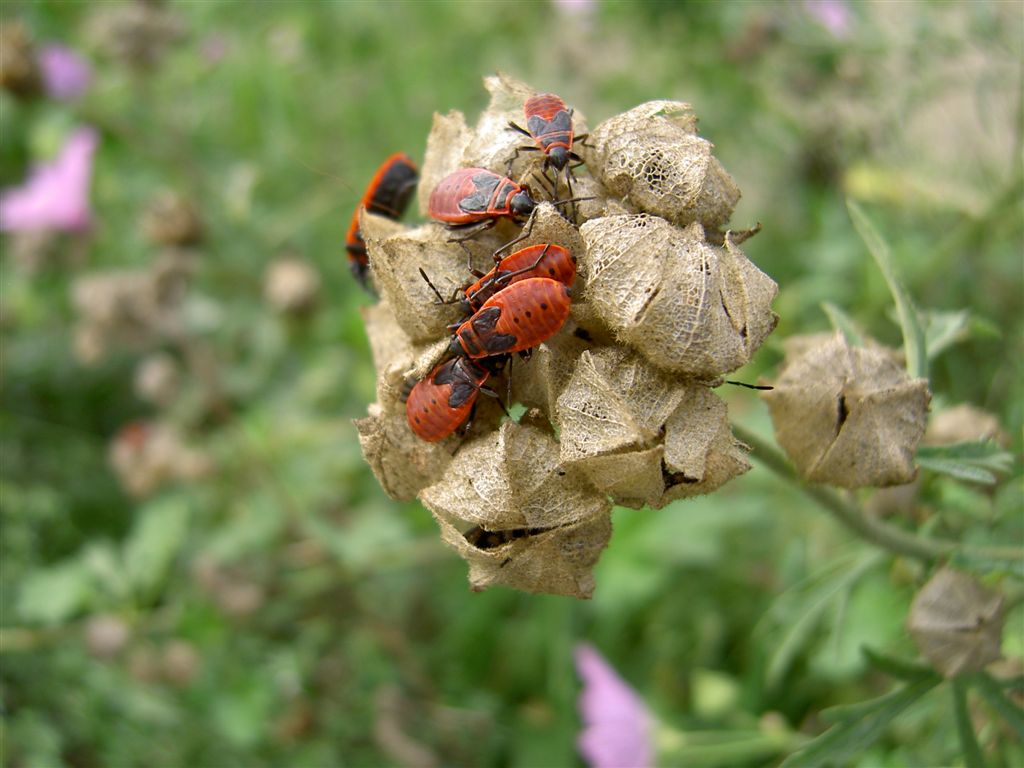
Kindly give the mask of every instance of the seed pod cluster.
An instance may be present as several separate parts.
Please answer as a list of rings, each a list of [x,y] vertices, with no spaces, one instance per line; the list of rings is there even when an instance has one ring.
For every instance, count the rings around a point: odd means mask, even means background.
[[[422,166],[418,198],[421,215],[431,214],[431,192],[454,172],[470,167],[506,177],[528,190],[537,204],[527,225],[508,215],[461,245],[436,222],[407,229],[397,221],[363,212],[360,222],[373,281],[382,300],[364,312],[378,380],[377,400],[356,423],[363,452],[385,491],[396,500],[420,499],[437,520],[443,540],[468,561],[473,589],[498,586],[588,598],[594,587],[591,570],[610,537],[612,505],[659,508],[677,499],[707,493],[747,470],[746,447],[733,438],[725,404],[712,390],[724,374],[745,364],[776,324],[770,305],[778,288],[739,250],[738,239],[723,231],[740,193],[697,133],[688,105],[657,101],[601,123],[583,142],[585,119],[572,112],[576,142],[570,151],[586,160],[586,170],[551,172],[529,137],[509,128],[509,122],[524,125],[524,104],[537,92],[503,74],[484,80],[492,101],[473,128],[458,111],[436,116]],[[487,385],[497,397],[479,397],[469,428],[433,443],[418,439],[407,422],[402,393],[449,358],[450,325],[464,320],[457,302],[441,303],[474,282],[467,265],[483,273],[494,267],[493,252],[522,234],[514,250],[549,243],[569,250],[577,263],[570,316],[560,331],[535,349],[527,362],[513,356],[510,364],[490,375]],[[506,392],[527,411],[517,421],[503,415]],[[589,198],[562,204],[569,196]]]

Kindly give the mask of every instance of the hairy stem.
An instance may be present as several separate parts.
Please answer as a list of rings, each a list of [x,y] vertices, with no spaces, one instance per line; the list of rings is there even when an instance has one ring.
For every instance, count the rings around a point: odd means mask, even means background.
[[[1024,550],[1017,548],[968,548],[951,541],[923,538],[882,522],[866,514],[857,506],[849,502],[833,490],[822,486],[809,485],[800,479],[785,457],[773,444],[745,428],[734,424],[733,431],[737,438],[753,447],[753,457],[781,477],[791,482],[816,501],[839,521],[858,536],[893,553],[928,562],[949,557],[958,551],[1001,559],[1012,559],[1024,556]]]

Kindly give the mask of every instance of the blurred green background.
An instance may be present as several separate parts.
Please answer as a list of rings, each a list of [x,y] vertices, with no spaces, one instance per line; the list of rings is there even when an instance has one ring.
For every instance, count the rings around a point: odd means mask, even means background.
[[[157,40],[115,16],[131,4],[7,1],[1,21],[20,21],[38,44],[64,43],[91,61],[94,84],[77,104],[0,96],[0,184],[20,184],[32,162],[51,156],[76,124],[100,131],[92,188],[93,230],[61,241],[35,260],[18,259],[12,235],[6,235],[0,280],[2,507],[0,704],[4,764],[18,767],[353,765],[561,766],[579,764],[573,646],[590,641],[609,658],[665,725],[677,730],[750,733],[767,727],[818,734],[822,708],[884,694],[891,682],[864,667],[861,644],[913,658],[902,624],[921,571],[913,563],[882,558],[760,466],[714,495],[652,511],[616,510],[613,540],[596,569],[597,589],[590,603],[497,590],[471,595],[462,561],[442,546],[427,511],[387,500],[362,460],[352,422],[374,398],[373,371],[358,309],[370,302],[349,277],[342,243],[349,217],[377,163],[399,149],[421,160],[434,111],[463,110],[472,124],[487,99],[480,77],[500,70],[562,96],[593,124],[644,101],[663,98],[691,102],[717,155],[744,193],[732,225],[765,227],[744,251],[780,284],[778,329],[750,366],[733,376],[750,382],[773,371],[786,336],[830,329],[821,302],[837,304],[881,342],[900,346],[887,286],[849,222],[845,198],[858,200],[884,232],[909,291],[949,343],[933,362],[933,409],[967,401],[996,414],[1019,456],[1022,418],[1021,58],[1024,17],[1020,3],[390,2],[171,2],[158,10],[177,32],[146,66],[125,59],[132,50],[157,53]],[[75,285],[85,276],[112,269],[149,269],[162,255],[140,222],[152,201],[170,189],[196,207],[206,233],[192,258],[181,336],[140,347],[111,342],[105,355],[88,363],[76,351]],[[1012,477],[987,490],[923,476],[918,518],[952,535],[1021,540],[1020,462]],[[111,467],[110,446],[124,425],[140,419],[174,428],[202,470],[131,492]],[[909,713],[855,765],[949,765],[960,759],[945,699]],[[314,267],[319,303],[305,313],[278,311],[263,296],[268,266],[286,256]],[[178,396],[160,407],[139,396],[133,383],[140,360],[161,349],[183,374]],[[733,421],[769,435],[767,412],[750,391],[724,391]],[[772,765],[780,756],[769,749],[753,754],[726,750],[686,764]],[[1019,665],[1022,648],[1018,608],[1004,650]],[[998,766],[1022,759],[1022,747],[1002,744],[988,755]]]

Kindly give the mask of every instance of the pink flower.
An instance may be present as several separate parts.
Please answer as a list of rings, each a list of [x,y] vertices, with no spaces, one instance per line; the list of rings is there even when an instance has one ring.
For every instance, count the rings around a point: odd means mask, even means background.
[[[50,45],[43,48],[38,55],[38,59],[47,93],[54,99],[65,101],[75,100],[84,94],[90,85],[92,78],[92,71],[88,62],[69,48],[59,45]]]
[[[652,738],[652,717],[639,696],[591,645],[578,645],[574,653],[577,670],[583,682],[583,689],[577,702],[584,729],[578,738],[577,745],[582,756],[592,768],[647,768],[654,764],[654,750]]]
[[[852,24],[852,17],[850,9],[844,0],[804,0],[804,10],[837,39],[844,39],[849,36]]]
[[[52,162],[37,165],[22,186],[0,191],[0,231],[42,230],[79,231],[87,229],[91,222],[89,195],[93,156],[98,143],[98,137],[95,129],[84,127],[76,130],[70,135],[60,153]]]

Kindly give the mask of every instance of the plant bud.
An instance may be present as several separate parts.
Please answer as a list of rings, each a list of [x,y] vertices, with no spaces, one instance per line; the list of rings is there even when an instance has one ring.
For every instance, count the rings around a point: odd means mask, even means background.
[[[935,574],[916,595],[911,606],[907,627],[923,655],[947,678],[978,671],[1002,656],[1000,650],[1004,619],[1003,596],[982,586],[970,575],[944,567]]]
[[[727,222],[740,196],[740,190],[712,153],[713,144],[696,135],[696,121],[689,104],[669,101],[651,101],[603,122],[593,130],[587,143],[594,147],[586,155],[588,167],[609,190],[647,212],[684,226],[696,221],[710,228],[717,228]]]
[[[917,476],[912,457],[924,432],[930,394],[926,379],[913,379],[885,352],[871,346],[851,347],[840,333],[786,361],[773,390],[763,393],[771,414],[777,440],[806,481],[848,487],[901,485]]]

